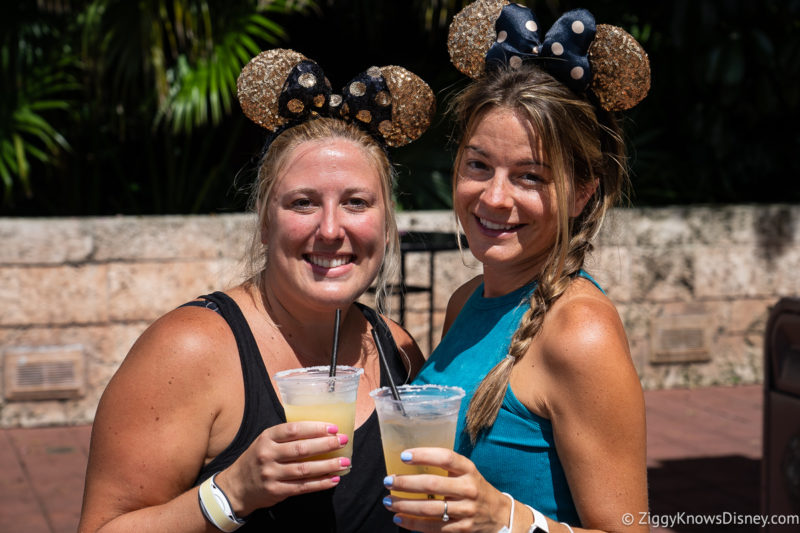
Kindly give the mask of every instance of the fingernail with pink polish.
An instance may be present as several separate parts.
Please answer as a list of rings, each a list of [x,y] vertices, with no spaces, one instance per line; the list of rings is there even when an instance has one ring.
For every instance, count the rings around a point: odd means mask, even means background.
[[[334,484],[338,484],[341,478],[339,477],[341,476],[335,476],[331,478],[331,482]]]
[[[348,467],[351,465],[351,461],[350,459],[346,457],[343,457],[339,460],[341,468],[342,467]]]
[[[338,427],[335,425],[329,425],[326,430],[330,434],[334,434],[334,435],[338,433]]]
[[[348,440],[349,440],[347,435],[343,434],[339,434],[338,437],[338,438],[340,445],[344,445],[347,444]]]

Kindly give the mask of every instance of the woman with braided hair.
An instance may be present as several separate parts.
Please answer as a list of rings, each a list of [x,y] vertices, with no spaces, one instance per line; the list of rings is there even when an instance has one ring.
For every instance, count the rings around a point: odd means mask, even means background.
[[[627,182],[623,139],[610,105],[601,105],[602,90],[578,90],[544,61],[522,61],[517,53],[496,47],[531,35],[538,24],[527,9],[495,0],[478,2],[472,13],[453,22],[450,36],[497,34],[485,56],[486,67],[454,101],[453,110],[462,135],[454,163],[453,208],[473,254],[482,265],[483,273],[456,290],[448,304],[442,340],[414,382],[461,386],[468,394],[461,408],[454,451],[438,448],[407,449],[400,458],[410,464],[443,467],[450,476],[388,474],[385,484],[394,490],[442,495],[445,500],[416,500],[391,497],[384,501],[402,527],[420,531],[535,532],[565,533],[572,530],[648,531],[644,401],[621,319],[610,299],[583,268],[607,210],[622,198]],[[595,36],[594,20],[582,9],[559,19],[567,33]],[[502,17],[518,19],[520,31],[493,22],[488,31],[459,31],[458,24],[474,29],[496,6]],[[537,51],[575,49],[568,37],[552,30]],[[566,65],[571,81],[587,66],[579,62]],[[461,41],[450,53],[470,48]],[[603,72],[596,66],[595,79]]]

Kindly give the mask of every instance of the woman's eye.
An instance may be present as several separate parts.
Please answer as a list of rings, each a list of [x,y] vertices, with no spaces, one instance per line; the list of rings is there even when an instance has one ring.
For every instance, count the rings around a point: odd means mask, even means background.
[[[301,199],[296,199],[291,202],[291,209],[304,210],[311,208],[313,205],[310,199],[306,198],[299,198]]]
[[[490,167],[483,162],[478,160],[468,160],[466,164],[468,168],[476,170],[486,170]]]
[[[521,176],[521,180],[528,183],[536,183],[541,181],[541,177],[539,175],[531,173],[528,173]]]
[[[347,200],[346,205],[351,208],[358,209],[364,209],[369,206],[369,204],[366,199],[354,197]]]

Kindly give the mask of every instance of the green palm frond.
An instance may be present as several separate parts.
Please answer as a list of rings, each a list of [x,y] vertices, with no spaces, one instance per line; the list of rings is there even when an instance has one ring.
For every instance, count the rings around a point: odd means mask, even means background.
[[[244,1],[234,5],[220,0],[94,0],[85,13],[86,27],[84,49],[88,62],[96,62],[99,70],[107,72],[112,82],[112,98],[126,112],[134,108],[149,109],[151,104],[131,101],[130,95],[149,89],[154,97],[155,109],[153,127],[168,126],[175,132],[189,133],[195,127],[211,123],[215,125],[231,111],[236,89],[236,79],[243,66],[266,45],[275,45],[286,39],[286,34],[280,25],[264,16],[269,13],[305,12],[316,7],[310,0]]]
[[[227,32],[217,28],[215,42],[208,51],[203,50],[199,57],[192,58],[189,53],[179,55],[175,64],[166,74],[170,91],[161,102],[156,119],[156,125],[162,122],[168,123],[174,132],[189,132],[194,127],[209,123],[217,125],[223,117],[231,112],[232,104],[236,91],[236,81],[241,70],[248,61],[262,50],[263,44],[275,45],[287,37],[282,28],[259,13],[246,13],[230,24],[231,28]]]
[[[65,116],[69,111],[78,86],[73,75],[75,57],[52,47],[53,43],[59,41],[60,36],[32,12],[20,12],[20,20],[3,35],[0,44],[0,90],[4,96],[0,100],[0,187],[3,205],[10,205],[15,190],[21,189],[26,196],[32,196],[31,175],[34,160],[49,166],[64,151],[71,149],[69,143],[54,122]]]

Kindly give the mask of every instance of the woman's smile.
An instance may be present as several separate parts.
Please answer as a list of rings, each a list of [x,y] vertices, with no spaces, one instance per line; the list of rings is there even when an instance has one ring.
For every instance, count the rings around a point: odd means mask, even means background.
[[[478,216],[476,216],[480,228],[484,230],[487,234],[499,236],[510,231],[515,231],[520,228],[523,224],[513,224],[497,222]]]
[[[315,273],[332,274],[343,273],[341,267],[350,265],[354,263],[355,256],[351,254],[337,255],[310,253],[312,254],[304,254],[303,257],[311,266]]]

